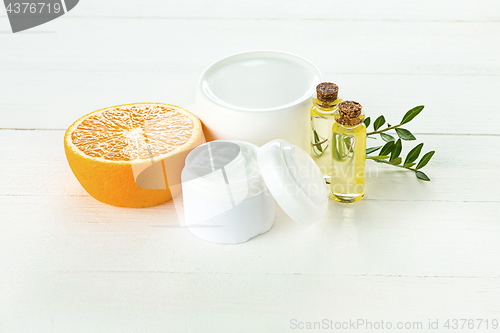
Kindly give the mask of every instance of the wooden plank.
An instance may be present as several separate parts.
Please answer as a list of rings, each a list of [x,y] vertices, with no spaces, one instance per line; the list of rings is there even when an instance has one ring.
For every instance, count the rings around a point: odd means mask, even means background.
[[[0,81],[0,128],[20,128],[65,129],[75,120],[92,111],[105,107],[120,104],[147,101],[158,101],[184,106],[194,103],[196,85],[200,73],[192,72],[144,72],[126,71],[122,72],[100,71],[61,71],[51,72],[48,80],[48,71],[5,71],[3,75],[5,81]],[[325,71],[323,79],[337,83],[344,98],[360,101],[367,115],[374,119],[382,113],[392,125],[399,122],[406,111],[416,105],[425,104],[427,109],[406,127],[416,133],[461,134],[500,134],[500,113],[490,111],[496,108],[497,101],[493,98],[500,88],[500,76],[489,76],[389,75],[337,74]],[[480,120],[480,126],[471,126],[471,117],[483,110]]]
[[[432,150],[437,152],[432,161],[424,170],[433,181],[425,182],[417,180],[412,172],[402,171],[394,167],[376,164],[372,161],[367,161],[367,200],[416,200],[431,201],[435,200],[446,201],[500,201],[500,193],[496,190],[500,185],[500,177],[497,171],[500,156],[493,153],[500,144],[500,136],[419,135],[416,137],[426,143],[422,153]],[[0,142],[4,143],[0,148],[0,195],[86,195],[76,180],[67,164],[63,147],[63,131],[5,131],[0,131]],[[404,142],[403,157],[417,142]],[[370,147],[382,143],[380,139],[368,142]]]
[[[426,331],[430,319],[439,321],[440,332],[446,330],[444,326],[446,319],[481,318],[492,320],[498,318],[497,303],[500,293],[499,279],[486,278],[471,279],[451,278],[385,277],[362,277],[319,275],[301,275],[233,274],[229,275],[190,273],[178,274],[143,272],[87,272],[77,271],[23,272],[7,272],[6,279],[10,288],[0,287],[0,311],[4,314],[1,326],[7,332],[55,331],[60,332],[97,332],[102,330],[128,332],[290,332],[293,328],[294,319],[300,322],[329,320],[340,322],[359,319],[396,324],[398,322],[422,322],[422,331]],[[340,330],[344,332],[371,331],[360,328]],[[419,326],[415,326],[410,331],[417,331]]]
[[[22,44],[13,34],[0,34],[0,70],[47,70],[47,78],[55,71],[130,71],[193,71],[199,73],[213,61],[233,53],[255,49],[275,49],[299,54],[313,61],[326,73],[468,75],[500,75],[500,47],[498,37],[500,33],[500,24],[493,22],[401,22],[385,21],[381,22],[357,21],[294,21],[224,20],[159,20],[73,18],[69,16],[42,26],[47,33],[22,33]],[[27,50],[38,50],[34,54]]]
[[[172,202],[148,209],[130,209],[114,207],[100,203],[88,197],[0,196],[2,215],[0,222],[0,263],[3,271],[88,271],[235,274],[249,274],[359,276],[447,277],[500,277],[499,241],[500,229],[496,215],[498,203],[476,202],[418,202],[364,201],[352,206],[337,204],[332,201],[326,217],[309,228],[296,224],[278,207],[275,225],[269,232],[240,245],[223,245],[208,243],[193,236],[186,228],[180,227],[175,207]]]
[[[0,98],[0,109],[5,110],[0,113],[0,127],[6,128],[48,128],[65,129],[80,117],[92,111],[109,106],[128,103],[152,101],[180,105],[192,104],[194,100],[194,93],[199,74],[192,72],[183,73],[175,72],[84,72],[80,71],[62,72],[52,72],[48,80],[48,71],[6,71],[3,76],[8,78],[0,84],[0,88],[3,92]],[[31,98],[25,98],[27,93]]]
[[[217,20],[231,18],[250,20],[254,19],[263,20],[267,19],[290,20],[372,20],[381,21],[385,20],[404,21],[500,21],[500,7],[498,2],[493,0],[463,1],[442,0],[438,1],[426,0],[399,1],[395,0],[384,0],[373,2],[360,0],[348,1],[326,1],[305,2],[298,0],[283,1],[255,0],[251,2],[222,0],[214,2],[208,2],[201,0],[193,0],[178,2],[169,2],[158,0],[153,0],[146,3],[136,2],[86,0],[80,3],[68,16],[75,17],[133,17],[134,19],[145,18],[204,18]]]

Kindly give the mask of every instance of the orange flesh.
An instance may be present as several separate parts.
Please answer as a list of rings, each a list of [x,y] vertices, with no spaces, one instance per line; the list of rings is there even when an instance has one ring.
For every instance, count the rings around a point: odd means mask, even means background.
[[[169,153],[188,142],[193,133],[194,123],[188,116],[173,108],[163,105],[146,105],[127,105],[115,107],[85,118],[71,134],[71,140],[78,149],[88,156],[101,158],[112,161],[129,161],[139,159],[145,159]]]

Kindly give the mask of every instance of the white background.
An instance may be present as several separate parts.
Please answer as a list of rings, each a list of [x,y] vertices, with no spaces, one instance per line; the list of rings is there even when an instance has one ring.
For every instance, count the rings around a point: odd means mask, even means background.
[[[238,0],[138,1],[84,0],[62,18],[22,33],[12,34],[4,8],[0,8],[0,332],[291,332],[291,319],[302,321],[365,319],[373,321],[422,321],[425,329],[429,319],[438,320],[442,331],[446,318],[500,319],[500,178],[499,174],[500,2],[493,0],[352,1]],[[273,230],[242,245],[215,245],[197,239],[178,224],[172,202],[148,209],[125,209],[105,205],[89,197],[76,180],[66,162],[63,146],[63,132],[74,120],[93,110],[117,104],[148,101],[185,105],[193,104],[196,81],[204,68],[216,60],[233,53],[256,49],[274,49],[298,54],[318,65],[325,79],[339,84],[343,97],[359,101],[372,119],[381,114],[395,124],[410,107],[423,104],[427,107],[408,127],[424,145],[424,151],[436,150],[435,156],[424,170],[433,181],[421,182],[412,173],[368,162],[367,196],[359,203],[344,206],[331,201],[327,217],[308,229],[295,224],[277,206],[277,219]],[[404,154],[416,144],[404,142]]]

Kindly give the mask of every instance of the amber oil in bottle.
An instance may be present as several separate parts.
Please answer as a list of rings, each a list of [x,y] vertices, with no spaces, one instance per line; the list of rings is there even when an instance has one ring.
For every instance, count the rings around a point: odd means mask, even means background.
[[[316,92],[313,97],[313,106],[311,110],[311,152],[312,157],[320,169],[327,183],[329,184],[332,171],[332,127],[335,122],[335,113],[337,109],[337,104],[343,100],[339,94],[339,88],[336,84],[328,82],[322,82],[316,88]]]
[[[358,201],[362,199],[365,193],[365,171],[366,149],[366,127],[363,122],[364,118],[364,113],[360,104],[353,101],[344,101],[339,103],[336,111],[334,115],[334,122],[332,128],[332,170],[330,182],[331,195],[335,200],[345,203],[350,203]]]

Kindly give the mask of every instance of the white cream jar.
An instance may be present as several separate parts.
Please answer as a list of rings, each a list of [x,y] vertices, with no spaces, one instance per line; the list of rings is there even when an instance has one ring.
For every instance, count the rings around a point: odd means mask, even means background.
[[[253,51],[233,55],[222,59],[209,66],[200,77],[196,92],[196,115],[202,120],[207,141],[223,139],[235,139],[247,141],[260,146],[271,140],[280,138],[286,140],[308,152],[310,148],[310,112],[312,105],[311,99],[316,86],[321,82],[321,74],[317,67],[305,59],[289,53],[274,51]]]
[[[272,227],[275,217],[275,207],[274,200],[267,187],[260,173],[257,161],[258,146],[247,142],[232,140],[219,140],[198,147],[191,152],[186,159],[185,166],[182,172],[182,181],[183,199],[186,225],[192,233],[200,238],[217,243],[240,243],[267,231]]]
[[[216,243],[242,243],[271,229],[275,218],[275,199],[284,211],[295,221],[302,224],[310,224],[321,218],[326,212],[328,205],[328,191],[321,172],[310,156],[302,149],[284,140],[272,140],[260,148],[252,143],[235,140],[216,140],[199,146],[190,152],[186,159],[184,168],[181,174],[185,224],[190,231],[199,238]]]

